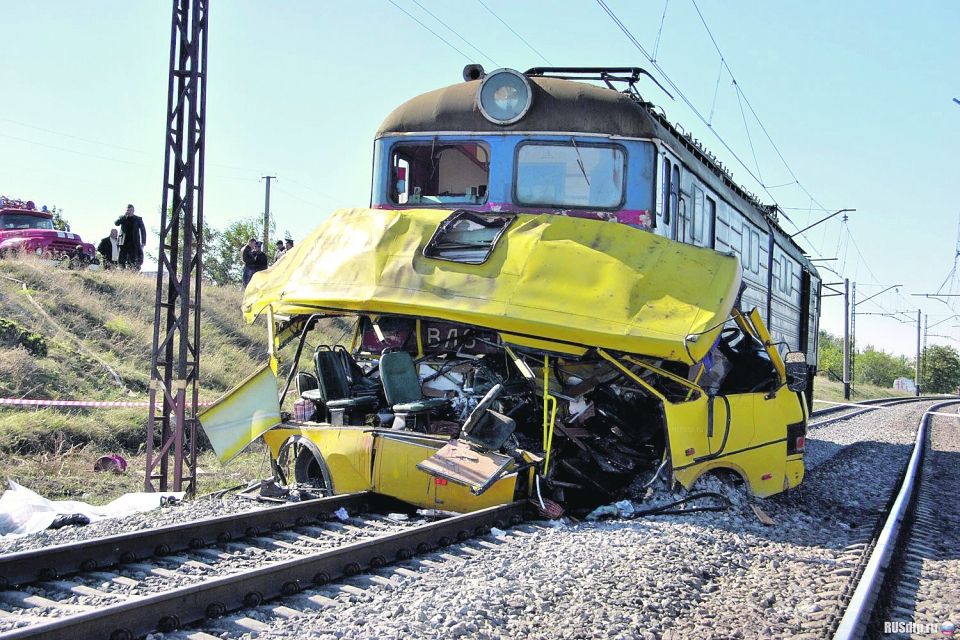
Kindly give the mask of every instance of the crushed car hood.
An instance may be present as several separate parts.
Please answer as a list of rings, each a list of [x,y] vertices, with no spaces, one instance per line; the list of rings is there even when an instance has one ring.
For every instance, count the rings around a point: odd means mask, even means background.
[[[444,210],[341,209],[333,213],[325,222],[268,270],[255,274],[244,295],[243,312],[250,323],[270,305],[275,314],[291,316],[327,310],[437,318],[500,331],[506,342],[544,340],[560,344],[604,348],[694,364],[707,354],[731,310],[740,288],[741,271],[736,257],[679,243],[618,223],[544,214],[517,214],[483,264],[468,264],[426,257],[423,250],[439,226],[452,212]]]

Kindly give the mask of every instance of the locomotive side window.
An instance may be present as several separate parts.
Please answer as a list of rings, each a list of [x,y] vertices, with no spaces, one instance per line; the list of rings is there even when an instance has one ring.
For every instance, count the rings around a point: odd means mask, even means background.
[[[626,154],[621,147],[612,145],[589,145],[571,140],[570,144],[550,143],[528,143],[520,146],[517,154],[515,187],[517,202],[526,205],[533,205],[611,209],[620,207],[624,199]]]
[[[669,225],[671,215],[670,198],[671,194],[670,189],[671,164],[669,159],[664,158],[663,162],[662,183],[663,221],[665,225]]]
[[[399,144],[392,147],[390,198],[395,204],[424,206],[454,204],[480,204],[486,202],[489,176],[490,152],[485,144],[472,142],[428,142]]]
[[[680,173],[678,165],[674,164],[672,168],[670,190],[670,209],[675,212],[679,212]],[[676,238],[676,228],[674,231],[674,238]]]
[[[706,220],[710,230],[710,241],[709,246],[715,249],[716,241],[717,206],[715,200],[709,196],[706,196]]]
[[[704,229],[705,225],[704,216],[704,212],[705,204],[704,200],[705,196],[704,191],[697,185],[693,185],[693,211],[691,221],[690,239],[693,244],[702,245],[704,237]]]

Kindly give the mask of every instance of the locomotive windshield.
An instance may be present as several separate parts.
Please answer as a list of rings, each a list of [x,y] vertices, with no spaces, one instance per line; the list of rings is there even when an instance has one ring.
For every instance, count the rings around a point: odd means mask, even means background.
[[[40,229],[53,230],[53,225],[51,219],[38,216],[19,214],[4,214],[0,216],[0,229],[5,230]]]
[[[520,204],[603,209],[619,208],[624,199],[625,154],[621,147],[612,145],[600,145],[577,143],[571,139],[570,144],[548,143],[527,143],[520,146],[517,157],[516,172],[516,199]]]
[[[487,200],[490,153],[486,145],[478,142],[439,142],[435,140],[431,142],[398,144],[393,149],[391,157],[392,182],[390,196],[394,204],[415,205],[481,204]]]

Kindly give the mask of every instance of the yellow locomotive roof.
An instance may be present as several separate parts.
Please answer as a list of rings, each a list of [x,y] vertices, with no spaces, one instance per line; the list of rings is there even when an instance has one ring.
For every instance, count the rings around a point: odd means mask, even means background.
[[[741,273],[736,257],[679,243],[618,223],[547,214],[516,216],[483,264],[467,264],[425,257],[423,249],[451,211],[418,209],[412,210],[340,209],[267,271],[255,274],[245,292],[243,310],[248,323],[270,306],[277,315],[300,315],[325,310],[425,317],[472,325],[532,339],[607,349],[691,363],[704,358],[729,314],[739,291]],[[686,336],[703,333],[690,341]]]

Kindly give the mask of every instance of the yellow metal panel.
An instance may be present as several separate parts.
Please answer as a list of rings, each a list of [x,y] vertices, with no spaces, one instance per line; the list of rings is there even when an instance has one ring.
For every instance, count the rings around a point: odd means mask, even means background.
[[[312,441],[318,448],[329,471],[335,493],[340,494],[372,489],[371,469],[374,435],[369,429],[345,427],[317,426],[292,426],[273,429],[262,435],[275,460],[280,448],[291,436],[300,435]]]
[[[714,437],[706,443],[706,414],[705,399],[676,405],[665,404],[665,410],[670,428],[671,453],[675,468],[682,467],[673,477],[688,489],[700,475],[714,469],[732,469],[742,476],[756,496],[765,497],[799,484],[803,476],[803,456],[796,456],[788,463],[786,457],[786,425],[803,419],[804,409],[796,394],[781,392],[770,398],[761,393],[747,394],[733,394],[729,396],[732,414],[730,433],[723,453],[717,458],[693,465],[693,458],[701,456],[700,447],[707,446],[712,453],[718,451],[723,435],[726,411],[724,403],[718,399],[715,404]],[[695,455],[686,455],[689,448],[696,449]]]
[[[785,384],[787,380],[786,375],[785,365],[775,344],[774,344],[767,328],[763,322],[758,309],[754,308],[749,315],[749,319],[755,330],[756,334],[764,345],[766,350],[770,357],[779,376],[781,384]]]
[[[374,491],[425,508],[435,508],[464,513],[506,503],[513,502],[517,476],[512,473],[495,482],[488,490],[478,496],[473,495],[468,487],[451,482],[439,485],[434,477],[418,469],[416,465],[437,452],[448,440],[444,438],[433,438],[425,437],[411,438],[380,433],[377,438],[377,450],[374,474]]]
[[[227,463],[262,434],[280,421],[280,409],[275,371],[269,366],[263,366],[221,397],[213,405],[199,412],[200,423],[221,463]]]
[[[246,290],[243,309],[249,322],[272,304],[275,313],[287,315],[307,314],[321,308],[430,317],[468,324],[554,342],[593,346],[692,363],[700,360],[711,347],[737,296],[741,272],[736,257],[672,241],[617,223],[546,214],[517,216],[484,264],[472,265],[425,258],[421,251],[450,211],[344,209],[336,212],[269,270],[256,274]],[[704,333],[688,343],[687,335]]]

